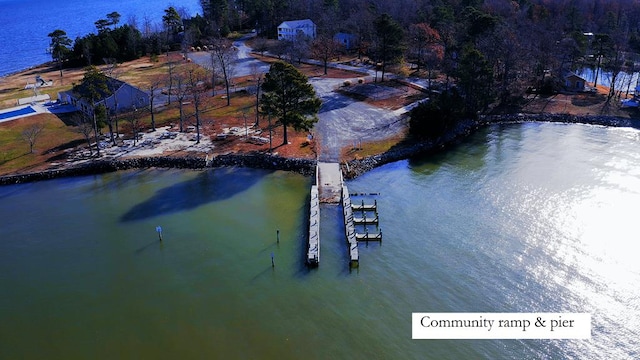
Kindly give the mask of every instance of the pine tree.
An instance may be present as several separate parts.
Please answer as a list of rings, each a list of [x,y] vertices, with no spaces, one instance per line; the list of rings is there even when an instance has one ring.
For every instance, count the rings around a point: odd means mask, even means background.
[[[307,131],[313,128],[314,124],[318,121],[317,114],[320,108],[322,101],[316,96],[315,91],[305,75],[296,69],[293,65],[282,62],[276,62],[271,65],[270,70],[265,76],[265,80],[262,86],[263,93],[261,103],[261,113],[277,117],[283,126],[283,145],[288,144],[287,131],[287,127],[291,126],[298,131]]]

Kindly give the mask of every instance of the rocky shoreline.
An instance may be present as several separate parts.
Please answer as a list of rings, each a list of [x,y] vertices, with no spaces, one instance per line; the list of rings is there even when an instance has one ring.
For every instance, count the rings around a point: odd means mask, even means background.
[[[221,167],[239,167],[291,171],[307,176],[312,176],[315,172],[316,160],[289,158],[264,154],[228,154],[215,156],[210,159],[199,157],[169,157],[165,156],[133,158],[118,160],[97,160],[68,168],[21,174],[0,176],[0,185],[17,184],[65,177],[101,174],[120,170],[154,168],[203,169]],[[640,119],[634,119],[606,116],[583,116],[564,114],[511,114],[501,115],[483,116],[476,120],[469,120],[461,122],[451,131],[440,138],[433,141],[414,142],[397,145],[385,153],[346,162],[342,167],[345,179],[353,179],[375,168],[385,164],[441,150],[467,137],[481,127],[496,124],[514,124],[528,122],[577,123],[615,127],[631,127],[640,129]]]
[[[309,177],[315,173],[315,161],[306,159],[296,159],[260,154],[250,154],[244,155],[228,154],[216,156],[208,160],[202,157],[169,157],[163,156],[134,158],[118,160],[96,160],[68,168],[21,174],[9,175],[0,177],[0,185],[18,184],[64,177],[92,175],[131,169],[162,168],[193,169],[203,169],[221,167],[242,167],[277,170],[294,171]]]
[[[344,179],[353,179],[375,168],[385,164],[433,152],[441,151],[447,147],[454,144],[470,135],[481,127],[496,124],[515,124],[529,122],[541,122],[575,124],[575,123],[613,127],[632,127],[640,130],[640,119],[632,119],[609,116],[560,114],[509,114],[505,115],[496,115],[482,116],[476,120],[469,120],[461,122],[451,131],[440,138],[433,141],[414,142],[394,147],[385,153],[364,158],[350,161],[343,167]]]

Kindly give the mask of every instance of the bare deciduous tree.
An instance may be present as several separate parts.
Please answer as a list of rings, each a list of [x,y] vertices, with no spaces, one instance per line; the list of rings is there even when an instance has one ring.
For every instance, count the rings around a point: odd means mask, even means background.
[[[314,59],[318,59],[323,61],[324,67],[324,74],[327,75],[328,62],[339,55],[343,47],[342,44],[331,37],[326,35],[319,35],[311,44],[311,53]]]
[[[184,133],[184,101],[186,96],[188,95],[189,89],[187,86],[186,75],[182,73],[175,74],[175,90],[176,100],[178,101],[179,115],[179,131]]]
[[[202,99],[201,97],[204,90],[205,92],[205,82],[207,75],[204,69],[194,64],[189,64],[186,69],[187,75],[187,84],[194,108],[194,114],[196,121],[196,126],[197,134],[196,143],[200,144],[200,127],[201,123],[200,119],[201,105]]]
[[[22,132],[22,137],[29,145],[30,149],[30,153],[34,153],[34,147],[38,139],[42,133],[44,129],[44,123],[34,123],[25,128]]]
[[[148,93],[149,97],[149,110],[151,118],[152,131],[156,131],[155,122],[155,114],[154,103],[158,95],[158,91],[162,88],[163,78],[159,76],[157,76],[149,79],[145,87]]]
[[[90,155],[93,156],[93,149],[91,145],[91,136],[92,138],[94,128],[91,119],[79,113],[71,115],[71,121],[76,127],[75,131],[76,131],[82,134],[87,143],[87,145],[90,151]]]
[[[227,99],[227,105],[230,105],[230,91],[231,79],[233,78],[235,70],[235,64],[237,57],[237,50],[228,39],[217,39],[212,45],[212,54],[217,60],[218,65],[222,73],[225,84]]]
[[[260,96],[260,92],[261,86],[264,76],[264,75],[260,70],[259,66],[254,63],[251,66],[251,70],[252,78],[255,84],[256,103],[255,108],[256,106],[255,112],[256,114],[255,127],[259,127],[259,118],[260,114],[259,112]]]

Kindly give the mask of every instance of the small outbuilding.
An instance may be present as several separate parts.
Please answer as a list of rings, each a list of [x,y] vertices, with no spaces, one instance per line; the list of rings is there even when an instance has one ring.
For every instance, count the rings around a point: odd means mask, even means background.
[[[334,34],[334,40],[340,43],[344,46],[345,50],[350,50],[354,47],[356,46],[356,36],[352,34],[339,32],[341,33]]]
[[[580,76],[574,73],[570,73],[565,76],[565,88],[570,91],[585,91],[587,84],[587,80]]]

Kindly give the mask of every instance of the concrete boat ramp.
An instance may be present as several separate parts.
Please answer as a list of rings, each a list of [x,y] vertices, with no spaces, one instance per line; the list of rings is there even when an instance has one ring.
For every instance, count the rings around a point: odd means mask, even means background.
[[[344,218],[345,236],[348,247],[350,266],[356,268],[359,264],[358,241],[382,241],[382,234],[357,234],[356,229],[357,224],[378,224],[377,202],[368,205],[363,202],[352,206],[351,197],[347,187],[344,183],[341,169],[339,163],[318,162],[316,169],[316,183],[311,187],[309,223],[309,233],[307,255],[307,265],[312,266],[318,266],[320,261],[320,216],[321,204],[334,205],[342,205]],[[364,212],[361,217],[354,217],[354,212],[363,212],[366,211],[375,211],[375,218],[367,219]]]

